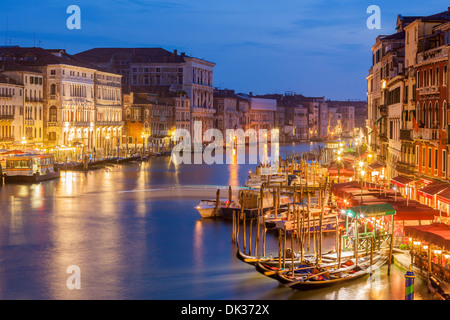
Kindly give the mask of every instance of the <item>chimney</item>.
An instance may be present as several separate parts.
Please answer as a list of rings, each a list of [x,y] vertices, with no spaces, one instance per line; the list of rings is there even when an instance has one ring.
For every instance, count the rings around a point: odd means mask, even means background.
[[[185,52],[181,52],[181,56],[184,57],[185,57]]]
[[[176,57],[177,54],[177,49],[174,49],[174,53]]]

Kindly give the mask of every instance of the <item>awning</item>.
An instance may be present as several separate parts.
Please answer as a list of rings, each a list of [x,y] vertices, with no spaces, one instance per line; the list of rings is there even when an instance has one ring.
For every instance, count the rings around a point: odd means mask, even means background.
[[[368,157],[369,153],[365,152],[364,153],[360,155],[355,158],[356,161],[360,161]]]
[[[373,163],[369,165],[368,164],[368,169],[374,171],[379,169],[385,167],[385,165],[381,163],[377,162],[375,162]]]
[[[400,187],[404,187],[408,184],[414,181],[414,180],[405,176],[400,175],[391,179],[390,182],[393,184],[395,184]]]
[[[349,211],[360,216],[361,217],[374,217],[379,216],[394,215],[396,214],[396,210],[390,204],[386,203],[382,204],[377,204],[371,205],[357,206],[349,208],[348,211]]]
[[[420,226],[404,226],[404,232],[407,237],[410,237],[436,245],[446,250],[450,250],[450,227],[445,224],[439,224],[435,223],[430,225]]]
[[[374,122],[376,123],[380,122],[383,118],[385,116],[382,116],[377,120]]]
[[[438,200],[444,203],[449,204],[450,204],[450,188],[448,188],[444,190],[437,195],[437,200]]]
[[[435,195],[439,193],[445,189],[449,188],[449,185],[445,184],[437,183],[433,183],[429,185],[422,188],[423,189],[418,190],[418,194],[425,197],[429,198],[433,198]]]

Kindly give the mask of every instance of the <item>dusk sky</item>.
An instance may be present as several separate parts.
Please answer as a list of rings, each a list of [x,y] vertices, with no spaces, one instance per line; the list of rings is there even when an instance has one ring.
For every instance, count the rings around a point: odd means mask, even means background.
[[[372,1],[350,0],[325,1],[321,0],[295,0],[279,1],[267,0],[249,1],[243,0],[211,1],[201,0],[189,1],[113,0],[109,1],[63,0],[39,1],[25,0],[3,1],[0,16],[0,45],[39,46],[46,48],[62,48],[73,54],[96,47],[161,47],[171,51],[176,49],[189,55],[217,63],[214,72],[214,87],[234,89],[238,92],[252,92],[256,94],[294,92],[309,96],[324,96],[331,100],[366,99],[366,85],[365,78],[371,65],[371,48],[378,34],[394,34],[397,15],[429,15],[447,10],[443,0],[411,1]],[[69,30],[66,26],[66,21],[70,14],[66,13],[67,7],[73,4],[81,7],[81,30]],[[370,15],[366,11],[369,5],[378,5],[381,10],[381,29],[369,30],[365,24]]]

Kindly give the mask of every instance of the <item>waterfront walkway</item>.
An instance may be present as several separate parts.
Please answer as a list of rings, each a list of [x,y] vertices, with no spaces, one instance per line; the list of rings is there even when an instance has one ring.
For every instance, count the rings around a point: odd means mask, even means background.
[[[408,271],[410,267],[411,263],[411,256],[409,252],[409,250],[406,250],[394,249],[393,258],[394,256],[393,262],[396,266],[406,271]],[[414,266],[413,265],[412,269],[416,277],[420,277],[422,279],[426,281],[428,280],[428,276],[427,272]]]

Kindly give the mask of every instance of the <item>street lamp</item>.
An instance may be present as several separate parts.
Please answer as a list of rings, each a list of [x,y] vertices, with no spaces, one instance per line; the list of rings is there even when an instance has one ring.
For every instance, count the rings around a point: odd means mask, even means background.
[[[106,157],[110,156],[109,155],[109,144],[110,134],[108,133],[105,138],[106,139],[105,144]]]
[[[361,205],[363,201],[363,180],[365,173],[365,171],[363,170],[360,171],[361,181]]]
[[[340,183],[340,166],[341,158],[340,155],[337,159],[338,163],[338,183]]]

